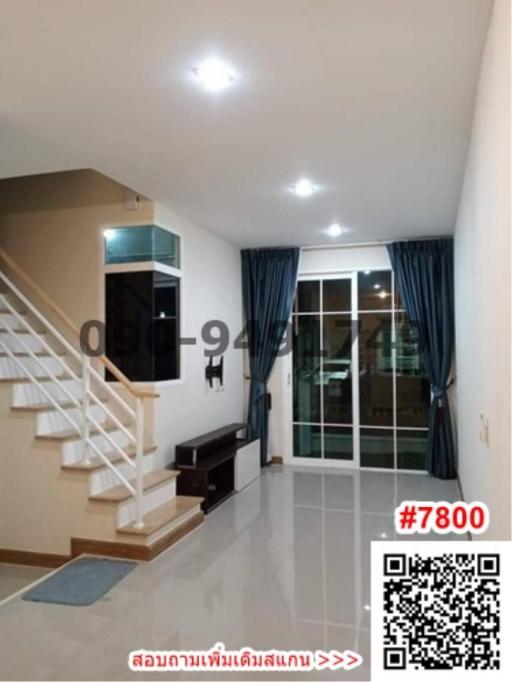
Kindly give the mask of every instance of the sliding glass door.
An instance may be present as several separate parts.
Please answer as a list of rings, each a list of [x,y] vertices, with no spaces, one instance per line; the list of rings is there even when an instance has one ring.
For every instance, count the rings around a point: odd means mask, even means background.
[[[353,460],[353,392],[352,275],[305,279],[299,281],[293,316],[293,457],[333,460]]]
[[[299,281],[293,316],[293,457],[298,459],[319,460],[336,460],[357,466],[390,469],[424,469],[430,395],[429,383],[422,364],[417,340],[394,287],[393,276],[390,270],[368,270],[343,275],[307,277]]]

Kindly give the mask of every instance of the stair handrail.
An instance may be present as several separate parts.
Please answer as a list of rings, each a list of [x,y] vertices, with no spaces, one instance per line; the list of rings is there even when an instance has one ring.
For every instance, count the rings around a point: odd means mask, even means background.
[[[63,367],[66,374],[80,381],[82,392],[80,401],[63,386],[59,378],[47,369],[54,382],[71,398],[74,405],[81,408],[81,425],[76,424],[62,409],[56,400],[41,386],[41,382],[18,360],[13,352],[1,341],[0,345],[8,356],[30,381],[39,387],[53,406],[69,421],[74,429],[81,435],[83,450],[83,462],[89,461],[88,451],[90,447],[128,490],[135,500],[135,526],[139,528],[144,527],[143,514],[143,465],[144,441],[144,398],[158,398],[159,394],[154,391],[136,388],[118,367],[103,354],[97,358],[135,398],[135,410],[132,409],[91,364],[91,358],[83,352],[79,352],[31,302],[0,269],[0,278],[8,288],[46,328],[57,340],[81,365],[81,376],[71,369],[40,336],[28,321],[24,319],[12,304],[4,297],[4,302],[10,312],[30,334],[37,337],[52,357]],[[74,322],[69,318],[16,262],[1,246],[0,257],[10,268],[48,307],[54,314],[76,337],[80,338],[80,332]],[[120,445],[112,439],[90,412],[90,402],[91,398],[129,439],[135,444],[135,465]],[[112,412],[95,396],[90,384],[91,377],[95,379],[125,410],[135,422],[135,435],[131,434]],[[133,486],[92,440],[89,435],[91,425],[100,433],[128,465],[135,470],[135,486]],[[37,356],[23,343],[18,339],[29,355],[38,364],[43,366]],[[2,321],[1,327],[12,337],[16,338],[15,330]]]
[[[18,368],[43,394],[48,401],[63,417],[71,426],[74,431],[79,435],[83,435],[83,426],[81,426],[65,412],[55,398],[42,385],[36,374],[33,373],[19,361],[14,352],[0,339],[0,348]],[[85,441],[89,447],[93,449],[98,457],[114,474],[129,491],[133,495],[135,495],[135,489],[110,461],[96,444],[88,437]],[[66,394],[68,398],[75,407],[80,408],[81,406],[79,399],[74,396],[63,386],[58,378],[50,372],[54,381]],[[18,339],[18,341],[29,357],[30,357],[40,366],[47,371],[42,362],[26,343]],[[17,339],[14,329],[0,319],[0,328],[6,332],[12,338]],[[74,374],[61,359],[60,362],[64,369],[72,375]],[[132,468],[136,468],[132,461],[127,458]],[[31,327],[27,323],[26,328]],[[12,307],[7,304],[10,310]],[[94,419],[93,423],[98,424]],[[19,317],[14,313],[19,321]],[[125,456],[124,452],[120,453]]]
[[[80,340],[80,331],[76,325],[69,317],[34,281],[5,250],[4,248],[0,246],[0,256],[24,283],[38,295],[48,307],[75,336]],[[98,359],[116,378],[135,398],[158,398],[159,394],[153,391],[136,387],[126,376],[105,354],[98,356]],[[42,320],[47,326],[49,321]]]

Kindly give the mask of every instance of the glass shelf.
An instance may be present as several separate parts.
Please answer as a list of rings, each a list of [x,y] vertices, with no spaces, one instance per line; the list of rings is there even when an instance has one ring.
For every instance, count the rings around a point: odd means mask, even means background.
[[[105,261],[107,265],[113,264],[155,261],[179,269],[180,265],[180,237],[156,225],[142,225],[111,229],[105,231]]]

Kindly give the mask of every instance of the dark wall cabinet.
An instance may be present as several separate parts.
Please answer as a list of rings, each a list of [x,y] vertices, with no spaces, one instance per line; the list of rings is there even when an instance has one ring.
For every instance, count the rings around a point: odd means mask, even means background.
[[[178,278],[157,271],[140,271],[142,272],[111,273],[106,275],[106,354],[131,381],[160,381],[180,378],[179,333],[179,313],[180,283]],[[115,380],[113,376],[107,374],[107,380]]]

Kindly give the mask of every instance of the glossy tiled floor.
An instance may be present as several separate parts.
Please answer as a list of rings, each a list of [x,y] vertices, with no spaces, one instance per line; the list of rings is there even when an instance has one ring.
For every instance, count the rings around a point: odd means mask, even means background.
[[[0,601],[24,588],[27,585],[48,573],[50,569],[28,566],[0,563]]]
[[[457,485],[452,481],[438,481],[423,475],[302,469],[274,467],[265,470],[261,478],[210,514],[200,528],[148,565],[141,565],[101,601],[92,606],[78,608],[23,602],[18,598],[0,607],[0,679],[116,680],[137,678],[126,666],[127,653],[133,649],[207,648],[221,640],[230,648],[245,645],[261,648],[353,649],[365,657],[364,665],[351,673],[308,674],[301,679],[369,679],[370,541],[394,538],[393,509],[402,499],[458,500]],[[138,679],[173,679],[173,674],[149,674]],[[245,679],[264,679],[264,675],[253,673]],[[225,673],[207,678],[227,679]],[[266,678],[275,679],[279,674],[271,673]],[[295,672],[289,679],[301,678]],[[243,676],[233,673],[233,680]]]

